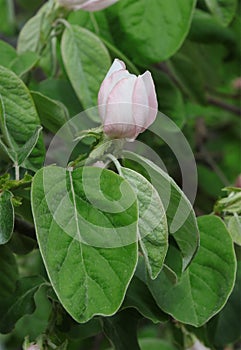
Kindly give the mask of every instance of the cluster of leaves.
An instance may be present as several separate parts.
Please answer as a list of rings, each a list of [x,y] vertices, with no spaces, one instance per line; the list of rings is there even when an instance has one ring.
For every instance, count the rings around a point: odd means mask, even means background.
[[[117,350],[152,349],[183,349],[191,346],[196,336],[209,348],[221,349],[240,340],[241,240],[241,214],[240,189],[233,187],[226,188],[227,196],[215,202],[221,195],[220,188],[232,185],[240,170],[238,149],[240,141],[238,130],[239,117],[238,92],[233,81],[237,78],[241,52],[239,33],[240,24],[240,4],[235,0],[186,0],[181,4],[174,0],[121,0],[106,10],[94,13],[81,11],[71,12],[59,7],[55,1],[48,2],[21,0],[16,2],[0,0],[0,27],[3,39],[0,43],[0,260],[0,324],[1,342],[6,349],[27,348],[31,342],[37,342],[42,349],[107,349],[111,346]],[[98,144],[103,143],[103,135],[96,129],[80,140],[72,156],[73,171],[55,166],[44,167],[45,147],[53,135],[76,114],[90,107],[96,106],[99,87],[115,56],[124,60],[131,72],[137,74],[149,68],[154,78],[159,102],[159,110],[169,116],[184,132],[198,161],[199,189],[195,210],[200,214],[208,214],[214,206],[214,215],[203,215],[197,219],[189,201],[177,185],[179,177],[175,159],[168,148],[148,131],[140,138],[162,156],[176,182],[154,163],[133,153],[122,159],[122,166],[113,158],[119,174],[110,170],[93,167],[81,168],[81,161],[98,150]],[[88,116],[97,127],[100,119],[93,108]],[[174,231],[176,214],[184,218]],[[94,184],[99,180],[101,192]]]

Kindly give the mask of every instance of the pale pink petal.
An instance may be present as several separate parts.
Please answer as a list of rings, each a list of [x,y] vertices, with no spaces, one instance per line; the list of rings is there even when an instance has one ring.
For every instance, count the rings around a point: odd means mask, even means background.
[[[98,96],[98,100],[99,112],[101,119],[103,120],[105,119],[106,111],[106,106],[108,98],[110,93],[113,89],[121,80],[129,77],[130,75],[128,71],[126,70],[122,70],[115,72],[110,76],[107,78],[105,78],[101,85]]]
[[[136,132],[136,126],[132,117],[133,116],[132,103],[132,93],[137,78],[134,76],[130,76],[129,78],[125,78],[118,82],[115,86],[110,93],[107,101],[106,112],[106,116],[104,122],[104,130],[109,136],[113,137],[120,137],[133,138]]]
[[[126,69],[126,66],[124,62],[118,59],[115,59],[112,65],[107,73],[106,77],[104,78],[107,78],[112,74],[115,72],[125,69],[124,70]]]
[[[106,119],[105,118],[106,112],[106,104],[110,93],[116,84],[121,80],[130,76],[134,77],[136,76],[131,74],[124,68],[126,68],[125,63],[118,59],[115,59],[110,69],[101,85],[98,96],[99,113],[102,120]]]
[[[148,126],[153,123],[156,117],[158,109],[158,105],[157,98],[156,94],[155,87],[151,74],[149,71],[147,71],[141,76],[144,82],[146,89],[146,91],[148,98],[150,110],[150,113],[148,121]]]
[[[80,9],[83,4],[84,4],[86,0],[58,0],[58,3],[64,7],[65,7],[69,9],[76,10]]]
[[[136,83],[134,87],[132,100],[133,102],[133,114],[136,125],[137,126],[136,131],[136,136],[140,133],[144,131],[147,124],[147,121],[149,117],[149,100],[147,94],[146,89],[142,76],[138,76]]]
[[[117,2],[119,0],[88,0],[90,1],[86,1],[81,7],[83,10],[90,11],[98,11],[110,6]]]

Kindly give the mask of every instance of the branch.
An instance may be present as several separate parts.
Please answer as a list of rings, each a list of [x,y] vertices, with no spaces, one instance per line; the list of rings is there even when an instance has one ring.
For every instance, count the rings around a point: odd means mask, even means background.
[[[209,103],[210,104],[221,108],[234,114],[238,116],[241,116],[241,109],[239,107],[232,105],[229,104],[223,101],[211,96],[209,96],[208,95],[207,100]]]

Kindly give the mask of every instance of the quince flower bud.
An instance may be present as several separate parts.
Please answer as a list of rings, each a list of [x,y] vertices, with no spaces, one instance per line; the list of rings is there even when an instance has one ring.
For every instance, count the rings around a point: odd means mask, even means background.
[[[115,60],[101,85],[98,97],[99,113],[102,120],[105,134],[112,138],[125,138],[133,141],[139,134],[147,129],[154,121],[156,117],[158,107],[154,83],[150,72],[146,71],[143,75],[137,76],[129,73],[126,69],[125,63],[115,58]]]

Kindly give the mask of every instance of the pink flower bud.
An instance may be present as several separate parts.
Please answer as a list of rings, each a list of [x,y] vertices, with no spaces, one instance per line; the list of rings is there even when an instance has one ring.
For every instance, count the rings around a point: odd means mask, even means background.
[[[59,4],[64,7],[71,10],[77,10],[82,9],[84,10],[93,12],[94,11],[98,11],[110,6],[118,1],[119,0],[58,0]]]
[[[115,59],[100,88],[98,99],[99,109],[99,113],[103,123],[104,131],[110,138],[124,138],[134,140],[139,134],[147,129],[155,120],[157,113],[157,101],[154,83],[150,72],[148,71],[138,77],[128,72],[125,65],[122,61]]]

